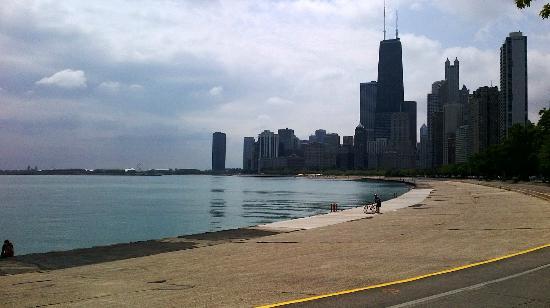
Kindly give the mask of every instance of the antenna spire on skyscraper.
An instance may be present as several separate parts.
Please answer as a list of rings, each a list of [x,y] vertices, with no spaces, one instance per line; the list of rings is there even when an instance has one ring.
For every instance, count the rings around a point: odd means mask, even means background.
[[[383,27],[384,40],[386,40],[386,4],[385,0],[384,1],[384,14],[383,12],[384,18],[384,23],[383,21],[384,29]]]
[[[397,39],[399,38],[398,33],[398,10],[396,10],[396,36],[395,34],[396,38]]]

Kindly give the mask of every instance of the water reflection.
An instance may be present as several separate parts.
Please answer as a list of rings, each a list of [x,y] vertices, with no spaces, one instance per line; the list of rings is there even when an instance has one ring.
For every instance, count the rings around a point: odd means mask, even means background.
[[[219,188],[219,186],[223,186],[223,178],[216,177],[212,177],[212,185],[218,186],[210,189],[210,194],[211,196],[209,213],[210,217],[210,230],[213,231],[217,230],[222,229],[224,219],[226,215],[227,199],[226,201],[225,192],[226,190],[223,188]]]
[[[286,191],[275,191],[269,192],[264,190],[250,191],[245,191],[246,195],[241,206],[243,213],[240,215],[250,221],[252,218],[255,224],[262,224],[282,220],[293,219],[301,217],[315,215],[326,211],[325,202],[319,201],[313,201],[307,200],[307,193]]]
[[[226,217],[225,216],[226,201],[222,199],[212,199],[210,202],[210,209],[209,214],[210,212],[211,217],[220,218]]]

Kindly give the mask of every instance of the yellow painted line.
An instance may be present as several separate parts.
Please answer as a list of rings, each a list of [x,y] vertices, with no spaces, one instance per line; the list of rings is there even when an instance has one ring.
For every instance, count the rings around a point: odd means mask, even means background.
[[[256,308],[266,308],[277,307],[292,304],[305,302],[352,293],[372,289],[380,288],[388,286],[410,282],[430,277],[454,272],[498,261],[533,252],[538,250],[550,247],[549,243],[544,245],[507,255],[483,261],[471,264],[461,266],[441,271],[405,279],[385,283],[369,286],[346,290],[305,298],[293,300],[271,304],[259,306]]]

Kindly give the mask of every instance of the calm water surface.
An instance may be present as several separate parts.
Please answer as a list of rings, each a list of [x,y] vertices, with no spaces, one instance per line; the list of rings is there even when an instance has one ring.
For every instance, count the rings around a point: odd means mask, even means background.
[[[329,212],[329,203],[336,202],[343,208],[356,206],[367,200],[371,201],[374,193],[378,193],[385,200],[409,190],[406,186],[399,183],[346,181],[296,178],[268,178],[225,176],[189,176],[136,177],[110,176],[0,176],[0,240],[9,239],[15,244],[16,254],[62,250],[191,234],[248,226]]]

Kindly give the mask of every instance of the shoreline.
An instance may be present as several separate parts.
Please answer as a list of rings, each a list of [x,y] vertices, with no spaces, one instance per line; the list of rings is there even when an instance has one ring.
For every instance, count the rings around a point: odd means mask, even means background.
[[[164,253],[206,247],[231,242],[237,242],[249,240],[254,238],[284,233],[299,231],[298,229],[271,229],[264,227],[273,224],[279,224],[301,219],[309,219],[326,215],[332,213],[328,212],[315,215],[278,221],[266,224],[261,224],[230,229],[197,233],[163,238],[88,247],[65,250],[31,253],[16,256],[12,258],[0,260],[0,276],[61,269],[127,259],[149,256]],[[408,186],[408,191],[382,202],[394,200],[418,187],[415,182],[392,178],[355,176],[320,176],[307,179],[320,180],[342,180],[376,182],[392,182],[401,183]],[[347,210],[361,208],[359,206]],[[345,211],[341,209],[338,213]]]

